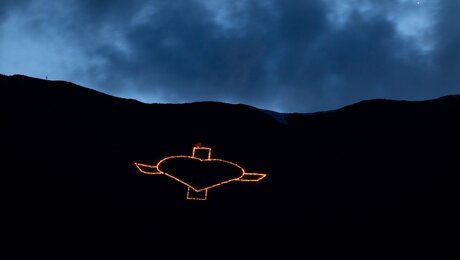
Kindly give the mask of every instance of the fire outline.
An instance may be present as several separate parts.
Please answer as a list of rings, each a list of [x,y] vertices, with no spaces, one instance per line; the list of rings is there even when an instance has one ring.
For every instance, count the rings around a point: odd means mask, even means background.
[[[218,159],[211,159],[211,153],[212,149],[208,147],[193,147],[192,156],[183,155],[169,156],[162,159],[154,166],[146,164],[135,162],[134,163],[136,167],[140,172],[144,174],[155,175],[165,175],[187,186],[188,187],[186,199],[191,200],[207,200],[207,194],[209,189],[214,188],[233,181],[253,182],[257,182],[268,176],[263,173],[247,173],[244,168],[235,163],[226,160]],[[158,166],[164,161],[173,158],[188,158],[196,160],[197,159],[201,161],[220,161],[234,166],[240,169],[242,172],[241,176],[218,183],[201,189],[197,189],[193,187],[193,186],[178,178],[165,172],[159,171]],[[196,157],[196,152],[199,150],[206,150],[208,155],[206,159]],[[200,196],[192,196],[194,195],[202,195]],[[191,193],[197,193],[192,195]]]

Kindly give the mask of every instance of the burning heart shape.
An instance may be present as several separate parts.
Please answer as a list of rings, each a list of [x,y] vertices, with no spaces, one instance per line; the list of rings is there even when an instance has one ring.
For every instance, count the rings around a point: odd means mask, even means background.
[[[258,182],[267,175],[263,173],[248,173],[241,167],[235,163],[219,159],[211,159],[211,148],[203,147],[194,147],[191,156],[180,155],[167,157],[161,160],[155,165],[144,164],[135,162],[134,164],[141,173],[148,174],[163,174],[187,186],[187,199],[198,200],[206,200],[208,189],[233,181],[252,182]]]
[[[227,161],[216,159],[203,159],[185,156],[181,156],[177,157],[169,157],[164,159],[158,163],[157,168],[159,171],[189,186],[197,191],[210,188],[227,182],[241,178],[244,174],[244,169],[237,165]]]

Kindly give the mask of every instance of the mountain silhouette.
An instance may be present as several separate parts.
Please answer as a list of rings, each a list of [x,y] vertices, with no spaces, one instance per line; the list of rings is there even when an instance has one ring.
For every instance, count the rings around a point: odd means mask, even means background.
[[[260,249],[266,253],[278,250],[286,254],[298,252],[310,253],[309,248],[378,248],[385,240],[402,247],[440,237],[440,230],[449,230],[456,221],[455,211],[458,204],[455,194],[458,183],[460,148],[460,95],[452,95],[426,101],[366,100],[336,110],[319,113],[280,113],[262,110],[247,105],[216,102],[201,102],[182,104],[147,104],[104,94],[69,82],[44,80],[20,75],[0,75],[2,120],[2,180],[4,232],[10,240],[42,246],[49,243],[69,249],[80,237],[97,245],[101,241],[142,243],[155,240],[156,246],[191,246],[190,255],[209,254],[209,246],[218,251],[238,254],[245,248],[257,255]],[[263,180],[254,184],[235,182],[212,189],[207,201],[191,201],[184,198],[188,188],[167,177],[142,174],[135,168],[134,161],[155,164],[167,156],[190,153],[196,143],[212,148],[213,158],[222,158],[254,171],[268,174]]]

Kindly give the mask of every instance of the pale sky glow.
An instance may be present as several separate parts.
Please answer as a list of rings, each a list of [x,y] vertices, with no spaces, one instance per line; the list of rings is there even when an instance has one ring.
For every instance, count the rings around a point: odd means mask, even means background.
[[[434,46],[436,42],[436,35],[434,35],[433,31],[435,27],[438,5],[438,1],[417,1],[417,5],[414,5],[414,1],[403,0],[400,2],[404,2],[404,5],[408,5],[409,7],[402,9],[396,10],[388,15],[388,18],[394,22],[397,30],[401,35],[409,40],[413,41],[416,46],[423,52],[428,52],[434,50]]]

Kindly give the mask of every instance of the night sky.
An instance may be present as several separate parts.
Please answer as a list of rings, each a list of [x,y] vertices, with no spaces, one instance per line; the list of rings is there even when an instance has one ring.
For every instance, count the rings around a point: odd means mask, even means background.
[[[147,103],[176,103],[200,101],[219,101],[245,104],[281,112],[313,112],[334,109],[366,99],[379,98],[420,100],[460,93],[460,1],[456,0],[261,0],[242,1],[238,0],[131,0],[0,0],[0,74],[23,74],[35,77],[69,81],[116,96],[134,98]]]

